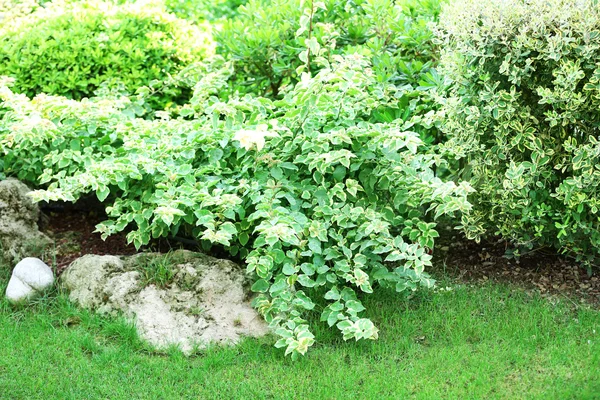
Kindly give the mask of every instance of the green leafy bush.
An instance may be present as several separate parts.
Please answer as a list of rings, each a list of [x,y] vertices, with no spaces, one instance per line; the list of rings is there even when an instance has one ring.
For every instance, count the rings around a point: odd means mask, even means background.
[[[314,339],[304,315],[316,309],[317,294],[326,303],[320,319],[342,331],[344,339],[377,339],[378,331],[373,322],[360,315],[364,308],[357,294],[370,293],[377,287],[391,287],[400,292],[434,284],[424,269],[431,264],[430,250],[437,235],[435,217],[470,210],[466,198],[471,189],[467,183],[442,182],[432,171],[442,160],[427,152],[415,129],[428,121],[417,116],[407,121],[371,122],[373,110],[403,107],[403,88],[377,80],[366,58],[356,55],[350,57],[314,58],[321,71],[313,77],[307,74],[280,101],[246,95],[223,101],[214,95],[227,85],[233,69],[226,62],[196,83],[191,103],[181,109],[180,119],[171,119],[164,113],[154,120],[134,118],[135,100],[124,97],[77,101],[42,95],[32,100],[14,93],[5,85],[1,90],[0,150],[4,155],[4,171],[49,186],[33,194],[37,200],[75,200],[84,193],[94,193],[107,204],[108,220],[97,227],[104,236],[129,229],[127,238],[139,248],[152,238],[177,234],[194,236],[208,248],[216,244],[245,260],[248,273],[256,278],[252,289],[259,294],[253,303],[281,338],[276,344],[294,357],[305,353]]]
[[[91,96],[105,82],[113,85],[117,82],[123,85],[125,90],[134,93],[139,87],[176,73],[191,62],[199,60],[211,52],[210,34],[198,27],[167,13],[157,5],[132,3],[119,6],[103,2],[79,2],[75,3],[50,3],[31,14],[15,20],[7,26],[0,28],[0,75],[15,77],[14,90],[32,96],[39,93],[45,93],[62,95],[75,99]],[[153,101],[161,106],[180,100],[181,90],[175,90],[171,93],[164,93],[161,98]]]
[[[309,1],[252,0],[238,9],[239,16],[225,22],[223,27],[216,35],[219,51],[234,61],[235,73],[230,81],[232,92],[261,94],[273,98],[279,98],[296,83],[303,72],[317,73],[321,65],[310,61],[316,57],[330,57],[340,54],[359,54],[371,60],[371,69],[377,81],[396,84],[403,89],[399,107],[386,108],[384,104],[372,112],[371,120],[379,122],[390,122],[396,119],[407,121],[418,115],[424,116],[439,107],[430,94],[446,87],[447,82],[437,74],[434,68],[437,63],[438,47],[433,42],[433,33],[429,25],[437,20],[440,7],[440,0],[409,0],[396,2],[388,0],[344,1],[331,0],[323,2]],[[414,128],[426,144],[439,143],[440,137],[438,127],[419,127]]]
[[[306,68],[316,71],[320,66],[309,61],[324,49],[327,55],[359,53],[372,59],[372,67],[379,79],[402,84],[410,83],[418,86],[422,74],[427,73],[436,59],[437,49],[432,40],[433,34],[428,24],[436,20],[439,13],[440,0],[410,0],[398,2],[390,0],[360,0],[352,1],[328,0],[324,1],[282,0],[251,0],[237,9],[239,16],[224,22],[222,29],[216,34],[220,53],[236,61],[235,85],[237,90],[279,97],[281,91],[297,82],[302,71]]]
[[[165,5],[168,10],[178,16],[193,21],[198,21],[207,20],[212,21],[219,20],[223,18],[230,18],[236,15],[238,7],[246,2],[246,0],[196,0],[192,1],[188,0],[165,0]]]
[[[600,184],[600,112],[600,9],[594,0],[512,0],[485,2],[470,0],[451,3],[444,11],[439,34],[446,52],[442,64],[444,73],[454,81],[451,94],[445,101],[443,129],[449,139],[444,148],[460,162],[458,176],[472,182],[477,191],[475,198],[476,211],[463,217],[463,225],[469,237],[475,238],[485,233],[498,233],[520,246],[530,249],[539,246],[555,247],[588,263],[595,262],[600,252],[599,194]]]
[[[30,14],[40,6],[36,0],[0,0],[0,26],[1,26],[10,22],[17,18]]]

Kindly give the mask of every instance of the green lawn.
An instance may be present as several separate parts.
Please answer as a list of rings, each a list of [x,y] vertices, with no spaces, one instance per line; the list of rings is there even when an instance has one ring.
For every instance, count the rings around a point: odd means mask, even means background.
[[[548,301],[513,288],[490,284],[476,287],[456,287],[450,292],[424,292],[408,300],[389,292],[378,293],[366,301],[369,316],[380,325],[380,339],[375,342],[344,343],[336,334],[323,327],[318,333],[319,344],[297,363],[283,357],[283,351],[272,347],[273,339],[247,340],[236,348],[213,348],[188,359],[175,350],[164,354],[153,353],[138,341],[134,329],[122,322],[99,317],[76,308],[61,295],[51,294],[30,308],[14,310],[3,299],[0,303],[0,399],[7,399],[264,399],[525,399],[600,399],[600,314],[598,310],[575,308],[568,300],[554,307]]]

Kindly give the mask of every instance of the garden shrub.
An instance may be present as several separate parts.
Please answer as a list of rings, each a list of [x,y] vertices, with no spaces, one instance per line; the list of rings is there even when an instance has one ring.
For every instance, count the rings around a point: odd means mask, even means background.
[[[42,94],[31,100],[10,90],[5,81],[0,92],[4,110],[0,111],[0,151],[4,156],[4,171],[31,179],[47,188],[33,193],[34,199],[74,201],[85,193],[95,193],[107,206],[109,220],[96,227],[105,236],[127,230],[127,239],[138,247],[154,238],[178,234],[198,238],[205,246],[218,245],[244,260],[248,272],[254,276],[255,305],[281,339],[275,344],[293,355],[304,354],[315,339],[305,318],[307,312],[319,310],[323,321],[341,331],[344,339],[376,339],[379,331],[372,321],[360,315],[364,309],[359,296],[384,286],[400,291],[433,286],[433,281],[424,269],[432,264],[430,252],[437,236],[435,217],[469,211],[470,205],[466,199],[472,188],[466,183],[443,182],[432,171],[443,162],[429,152],[414,129],[428,121],[419,117],[371,123],[373,111],[380,108],[391,109],[407,106],[400,102],[405,89],[377,80],[368,59],[357,54],[350,56],[313,57],[312,63],[319,63],[320,72],[314,76],[304,73],[298,82],[280,101],[248,95],[222,100],[215,95],[227,85],[233,70],[228,62],[201,78],[195,86],[191,103],[181,109],[182,118],[172,119],[164,112],[154,120],[137,118],[131,111],[137,101],[124,97],[85,99],[81,102]],[[323,309],[315,306],[316,301],[327,303]]]
[[[168,10],[181,18],[187,19],[191,21],[200,21],[204,20],[213,21],[217,21],[226,18],[231,18],[237,15],[237,10],[239,6],[246,3],[246,0],[197,0],[193,1],[187,0],[165,0],[165,5]]]
[[[40,6],[36,0],[0,0],[0,26],[23,16],[31,14],[35,10]]]
[[[477,192],[472,199],[476,205],[473,213],[463,216],[463,226],[469,237],[498,233],[523,248],[555,247],[587,264],[596,262],[600,251],[599,195],[600,183],[600,42],[600,8],[595,0],[508,0],[487,2],[467,0],[450,3],[442,14],[439,33],[442,47],[446,50],[442,63],[443,73],[453,80],[451,94],[445,99],[443,129],[449,140],[443,148],[458,161],[458,177],[471,181]]]
[[[153,81],[167,78],[192,62],[200,60],[211,51],[210,35],[204,30],[168,13],[158,5],[149,3],[140,4],[134,3],[119,6],[103,2],[79,2],[75,3],[50,3],[27,16],[23,17],[0,29],[0,75],[15,77],[14,90],[32,96],[39,93],[57,94],[76,99],[92,96],[103,83],[112,85],[121,84],[127,92],[133,93],[141,86],[149,85]],[[180,100],[181,88],[162,95],[154,101],[159,108]]]
[[[396,2],[392,0],[361,0],[351,1],[329,0],[323,1],[285,0],[251,0],[237,9],[238,16],[224,22],[222,29],[216,34],[220,53],[235,60],[236,71],[235,80],[237,90],[278,97],[281,91],[297,82],[304,66],[315,71],[320,67],[310,61],[312,54],[326,48],[328,55],[358,53],[372,58],[372,68],[380,80],[387,80],[400,84],[410,83],[418,87],[421,75],[428,72],[436,59],[437,49],[432,40],[433,34],[428,24],[436,20],[439,13],[440,0],[409,0]]]

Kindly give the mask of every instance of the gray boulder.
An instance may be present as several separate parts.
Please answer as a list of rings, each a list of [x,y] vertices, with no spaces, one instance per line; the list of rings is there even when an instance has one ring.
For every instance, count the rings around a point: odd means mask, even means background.
[[[201,348],[210,343],[235,343],[245,336],[258,337],[269,333],[266,324],[250,304],[248,284],[243,268],[230,261],[217,259],[198,253],[180,250],[166,256],[158,254],[140,254],[128,257],[86,255],[74,261],[60,277],[69,293],[70,299],[86,308],[93,309],[101,313],[116,314],[123,313],[130,321],[134,322],[141,337],[157,348],[163,348],[173,345],[179,346],[184,353],[189,353],[195,348]]]
[[[40,260],[36,258],[25,258],[18,263],[14,269],[6,290],[6,296],[9,301],[13,303],[20,303],[31,299],[35,297],[45,290],[52,286],[54,282],[54,275],[50,267]]]
[[[40,211],[38,205],[27,195],[31,190],[23,183],[15,179],[7,179],[0,182],[0,258],[12,265],[25,256],[41,256],[51,242],[50,238],[40,232],[37,223],[40,217]]]

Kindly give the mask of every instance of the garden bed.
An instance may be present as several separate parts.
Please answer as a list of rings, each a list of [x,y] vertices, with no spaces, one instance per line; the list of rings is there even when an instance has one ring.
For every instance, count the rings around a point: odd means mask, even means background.
[[[563,301],[586,303],[600,305],[600,278],[597,272],[590,274],[573,260],[549,251],[540,251],[524,255],[518,258],[507,258],[506,254],[508,246],[506,242],[500,239],[478,243],[467,240],[459,234],[453,235],[447,234],[442,236],[435,254],[434,268],[465,283],[492,281],[502,283],[510,283],[529,290],[534,290],[554,301],[559,299]]]
[[[559,300],[600,305],[600,278],[597,273],[591,274],[572,260],[548,251],[540,251],[511,259],[506,257],[507,243],[499,239],[478,243],[468,240],[461,235],[446,231],[442,235],[435,250],[433,271],[444,274],[464,283],[482,283],[488,281],[513,284],[528,290],[534,290],[554,301]],[[80,207],[68,207],[60,211],[48,211],[47,225],[45,231],[56,240],[56,266],[59,274],[74,260],[86,254],[107,255],[131,255],[137,252],[134,246],[127,243],[124,232],[109,237],[104,241],[99,233],[95,232],[95,226],[105,220],[105,216],[97,207],[92,211],[85,211]],[[167,252],[172,249],[185,248],[198,251],[198,248],[188,243],[184,244],[180,241],[161,239],[147,246],[147,250]]]

